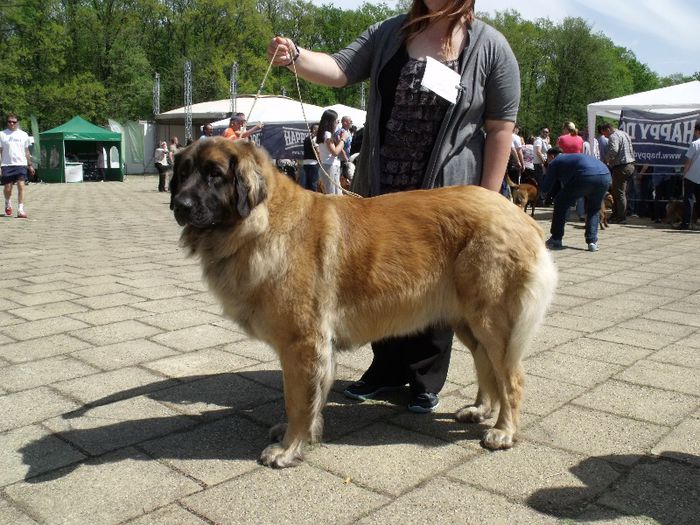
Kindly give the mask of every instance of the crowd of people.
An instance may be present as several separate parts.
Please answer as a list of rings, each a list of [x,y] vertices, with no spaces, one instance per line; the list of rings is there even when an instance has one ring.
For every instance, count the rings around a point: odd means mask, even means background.
[[[668,217],[669,223],[675,217],[667,213],[670,203],[683,201],[683,212],[678,214],[680,220],[679,229],[686,230],[690,228],[693,199],[695,171],[700,169],[700,160],[695,164],[698,135],[695,135],[686,155],[683,179],[667,170],[655,172],[653,166],[636,163],[632,141],[627,133],[609,124],[598,125],[596,137],[589,137],[588,130],[579,131],[573,122],[565,122],[556,141],[552,141],[549,127],[542,127],[537,136],[529,135],[524,139],[516,123],[507,172],[502,185],[502,193],[509,196],[509,190],[521,182],[533,184],[540,190],[539,205],[554,205],[550,239],[546,243],[552,249],[561,249],[564,227],[569,210],[573,207],[579,219],[586,223],[585,240],[589,251],[598,251],[597,232],[601,201],[608,191],[612,196],[612,214],[608,222],[615,224],[626,224],[628,217],[647,217],[658,224]],[[591,186],[593,179],[599,179],[594,192]],[[565,155],[552,166],[551,162],[561,154]]]

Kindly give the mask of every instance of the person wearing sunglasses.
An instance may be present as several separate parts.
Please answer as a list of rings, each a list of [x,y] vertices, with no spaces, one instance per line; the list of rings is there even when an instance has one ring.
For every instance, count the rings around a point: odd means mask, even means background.
[[[13,185],[17,184],[17,193],[18,201],[17,218],[28,218],[24,206],[25,185],[28,173],[33,176],[35,172],[29,149],[29,138],[27,133],[19,129],[17,115],[9,114],[7,118],[7,128],[0,133],[0,182],[3,186],[5,201],[5,216],[12,216],[13,210],[11,199]]]

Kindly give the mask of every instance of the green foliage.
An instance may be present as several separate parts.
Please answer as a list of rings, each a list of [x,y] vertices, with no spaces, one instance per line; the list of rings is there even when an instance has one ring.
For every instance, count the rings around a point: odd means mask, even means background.
[[[287,35],[303,47],[331,53],[348,44],[372,24],[409,8],[412,0],[400,0],[395,9],[384,3],[366,2],[356,10],[341,10],[330,0],[322,7],[305,0],[24,0],[0,6],[0,112],[18,112],[27,130],[29,114],[37,115],[42,130],[53,127],[78,114],[96,123],[104,123],[109,117],[119,121],[151,118],[153,76],[158,71],[161,79],[161,107],[163,111],[183,105],[183,63],[191,59],[193,75],[193,103],[228,97],[231,64],[238,63],[238,93],[256,93],[268,65],[265,48],[272,34]],[[677,74],[662,78],[638,61],[633,52],[618,46],[577,17],[556,24],[546,19],[526,21],[514,10],[481,17],[501,31],[510,42],[521,68],[522,96],[519,119],[522,127],[531,133],[544,124],[556,130],[562,122],[571,120],[583,126],[587,103],[700,78],[700,71],[689,77]],[[358,85],[336,90],[300,81],[304,101],[321,105],[340,103],[359,106],[360,92]],[[263,93],[298,97],[294,77],[286,69],[276,69],[271,71]]]

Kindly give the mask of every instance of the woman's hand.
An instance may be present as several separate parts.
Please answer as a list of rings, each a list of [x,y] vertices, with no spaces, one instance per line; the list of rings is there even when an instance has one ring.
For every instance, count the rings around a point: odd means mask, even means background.
[[[286,66],[290,64],[297,55],[297,47],[291,39],[280,36],[275,36],[270,42],[267,49],[268,60],[270,60],[274,66]]]

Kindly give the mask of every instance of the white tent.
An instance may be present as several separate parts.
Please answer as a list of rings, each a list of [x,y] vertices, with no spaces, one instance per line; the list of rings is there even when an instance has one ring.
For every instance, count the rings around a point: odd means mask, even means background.
[[[587,115],[589,134],[592,140],[595,135],[595,124],[597,116],[613,118],[619,118],[623,108],[669,114],[684,113],[700,109],[700,81],[692,81],[685,83],[648,91],[590,104],[587,107]]]
[[[302,104],[298,101],[288,97],[269,95],[260,96],[256,101],[254,95],[242,95],[236,98],[236,112],[242,112],[247,116],[250,123],[260,122],[269,123],[302,122],[306,119],[310,123],[318,122],[325,108],[311,104]],[[192,104],[192,119],[196,122],[212,122],[217,126],[220,120],[224,120],[226,128],[231,110],[230,98],[214,101]],[[339,116],[348,115],[352,117],[355,124],[358,128],[364,125],[366,112],[352,107],[339,104],[330,107],[338,112]],[[184,122],[185,108],[181,107],[159,114],[155,118],[158,123],[178,124]]]

